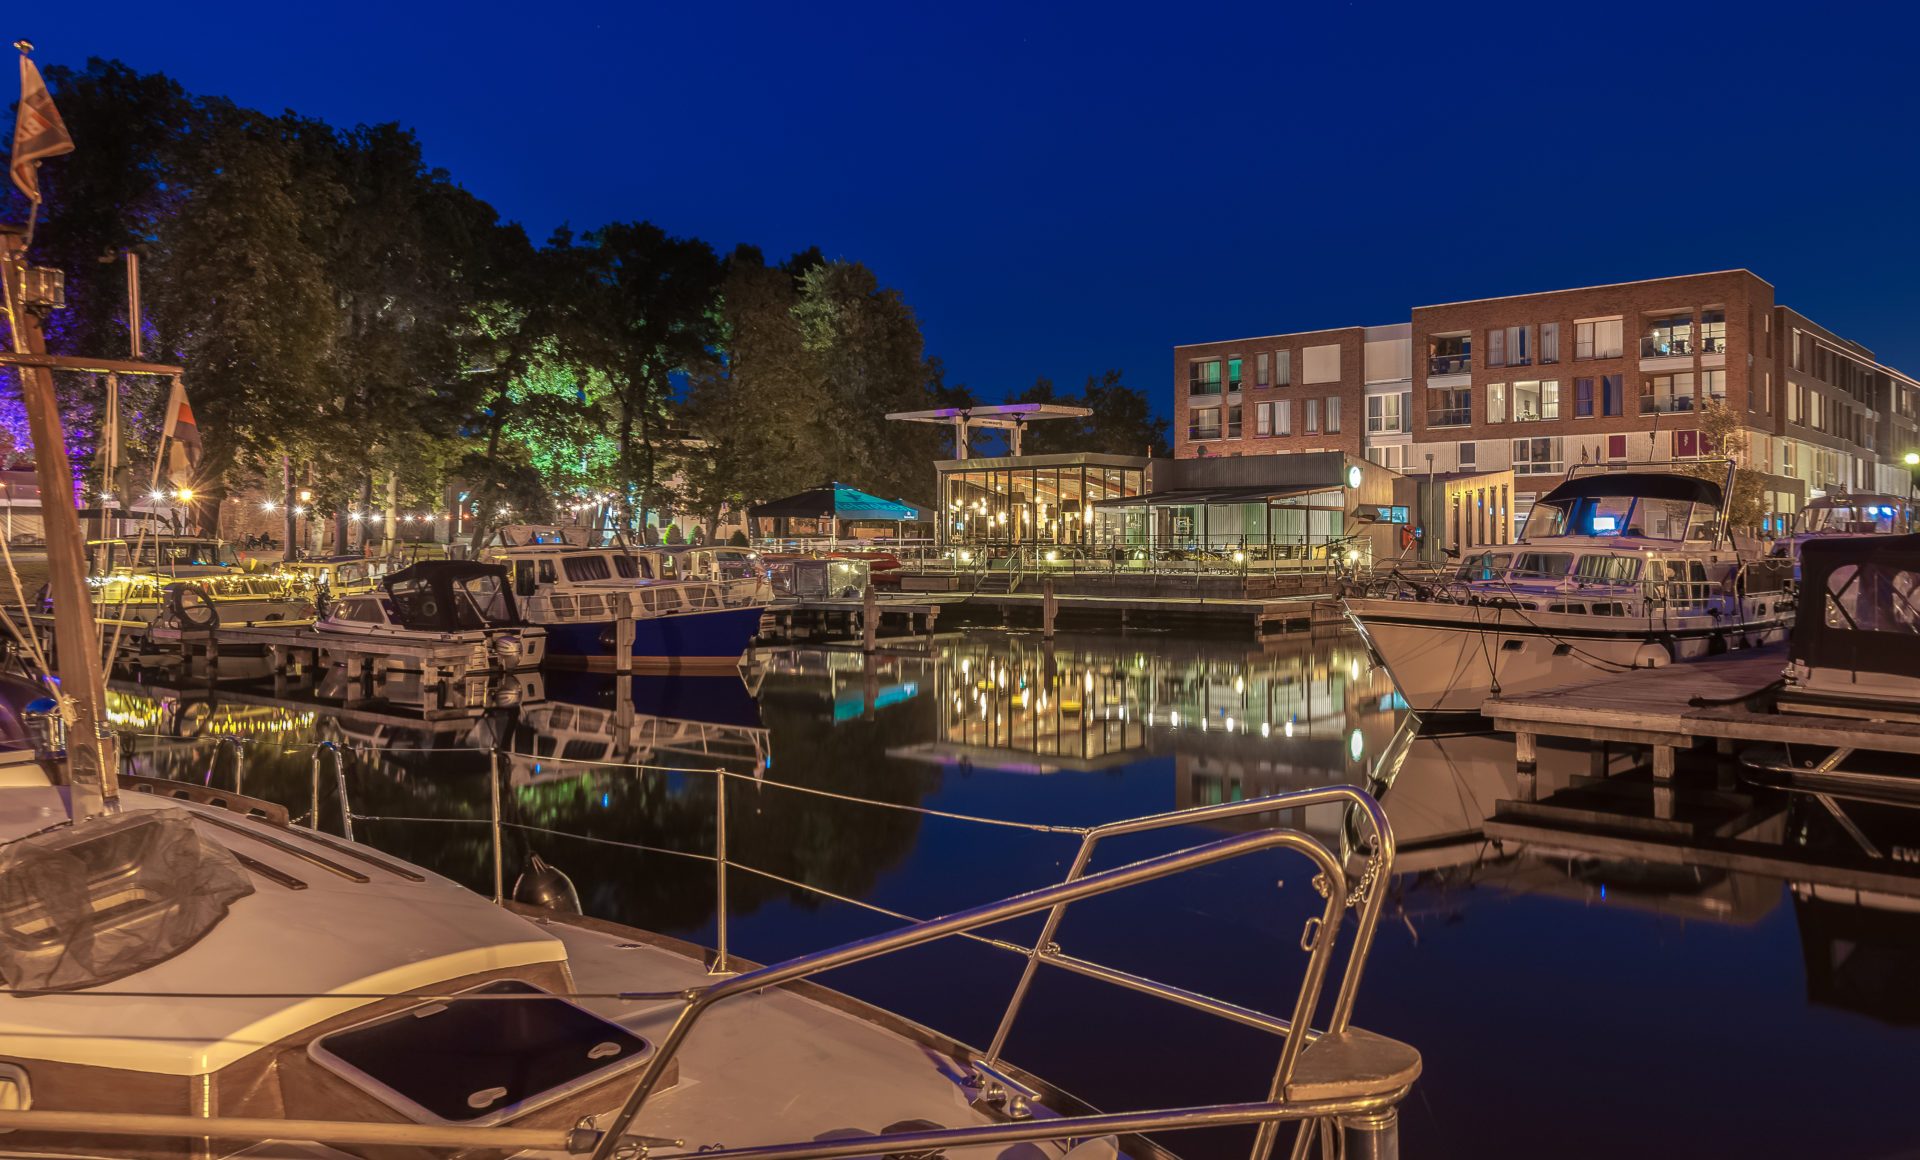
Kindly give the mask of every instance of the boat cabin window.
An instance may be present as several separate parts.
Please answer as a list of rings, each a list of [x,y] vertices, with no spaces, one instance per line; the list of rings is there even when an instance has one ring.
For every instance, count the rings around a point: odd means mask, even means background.
[[[513,571],[516,595],[527,597],[533,596],[537,589],[537,578],[535,562],[530,560],[518,560],[513,563]]]
[[[1634,501],[1633,496],[1595,496],[1578,498],[1538,508],[1527,529],[1530,536],[1535,534],[1534,522],[1544,516],[1544,522],[1537,534],[1548,537],[1569,536],[1623,536],[1632,534]]]
[[[1561,579],[1565,577],[1572,565],[1574,558],[1571,553],[1553,553],[1527,552],[1518,555],[1508,573],[1509,579]]]
[[[1849,631],[1920,635],[1920,572],[1902,569],[1896,563],[1875,561],[1863,566],[1849,564],[1835,569],[1826,577],[1825,628]]]
[[[492,575],[480,575],[456,582],[455,586],[461,597],[456,603],[455,616],[460,628],[482,628],[491,623],[510,623],[517,619],[503,578]]]
[[[552,560],[549,558],[538,561],[538,579],[540,583],[551,584],[557,582],[557,574]]]
[[[651,578],[650,570],[646,561],[630,555],[621,554],[614,557],[615,564],[620,577],[629,579],[644,578]]]
[[[1574,577],[1577,581],[1590,584],[1632,584],[1637,582],[1641,574],[1642,560],[1637,556],[1593,554],[1581,557],[1575,570]]]
[[[605,557],[597,553],[592,554],[576,554],[563,557],[562,565],[569,581],[578,582],[605,580],[612,578],[612,572]]]
[[[1505,574],[1512,553],[1485,552],[1464,557],[1455,578],[1466,581],[1485,581],[1497,579]]]

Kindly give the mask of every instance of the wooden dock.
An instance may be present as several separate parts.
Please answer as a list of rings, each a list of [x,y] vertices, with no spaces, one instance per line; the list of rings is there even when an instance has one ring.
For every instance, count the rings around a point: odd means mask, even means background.
[[[1610,744],[1650,747],[1655,780],[1671,779],[1676,752],[1710,739],[1722,753],[1731,753],[1739,743],[1791,745],[1920,755],[1920,725],[1782,712],[1776,706],[1780,680],[1787,661],[1787,646],[1781,645],[1648,670],[1637,670],[1590,682],[1534,693],[1489,698],[1481,708],[1496,730],[1515,734],[1517,767],[1523,774],[1534,771],[1537,737],[1545,736],[1592,742],[1596,770],[1606,769]]]
[[[1080,627],[1154,628],[1177,627],[1219,628],[1250,631],[1256,635],[1307,628],[1328,618],[1315,610],[1327,602],[1326,596],[1314,594],[1262,599],[1132,596],[996,592],[965,594],[959,607],[972,610],[989,609],[996,611],[1002,624],[1011,622],[1015,613],[1043,616],[1050,599],[1057,617],[1068,619]]]

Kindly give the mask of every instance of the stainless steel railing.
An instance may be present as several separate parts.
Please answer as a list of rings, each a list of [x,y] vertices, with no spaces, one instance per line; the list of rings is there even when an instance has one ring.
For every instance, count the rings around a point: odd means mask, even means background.
[[[612,1160],[619,1141],[660,1082],[668,1066],[701,1018],[719,1002],[1044,910],[1050,912],[1040,939],[1022,950],[1029,961],[985,1059],[991,1067],[1020,1008],[1041,961],[1285,1037],[1266,1103],[1227,1123],[1259,1122],[1251,1160],[1269,1156],[1280,1118],[1315,1118],[1326,1110],[1289,1108],[1284,1096],[1295,1065],[1307,1041],[1349,894],[1345,870],[1335,855],[1310,835],[1288,829],[1273,829],[1219,840],[1090,875],[1084,871],[1099,838],[1343,800],[1362,809],[1374,832],[1373,852],[1354,900],[1361,908],[1357,934],[1329,1021],[1328,1034],[1346,1030],[1385,892],[1372,886],[1391,871],[1392,833],[1377,802],[1356,787],[1339,786],[1123,821],[1088,830],[1065,882],[742,974],[683,992],[687,1006],[681,1010],[628,1098],[606,1128],[593,1160]],[[1313,882],[1326,899],[1322,915],[1310,921],[1301,941],[1310,958],[1290,1018],[1285,1020],[1060,954],[1051,941],[1068,904],[1266,849],[1293,849],[1313,861],[1320,872]],[[1092,1134],[1069,1116],[1031,1139]],[[766,1152],[766,1159],[817,1155],[804,1147]],[[943,1133],[926,1133],[948,1146],[958,1145]],[[1161,1127],[1192,1126],[1178,1116]],[[860,1155],[874,1151],[875,1139],[865,1139]],[[817,1156],[841,1155],[828,1148]]]

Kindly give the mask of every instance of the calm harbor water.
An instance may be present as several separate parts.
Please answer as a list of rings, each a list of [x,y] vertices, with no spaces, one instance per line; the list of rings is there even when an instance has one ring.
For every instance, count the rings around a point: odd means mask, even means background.
[[[330,739],[349,751],[347,782],[356,836],[489,893],[493,887],[490,769],[500,770],[508,887],[533,853],[569,874],[588,914],[715,944],[718,769],[726,778],[727,934],[731,951],[764,962],[886,930],[900,921],[855,904],[926,918],[1060,880],[1079,840],[1062,828],[1343,782],[1371,787],[1386,805],[1402,850],[1355,1023],[1419,1047],[1427,1070],[1400,1112],[1407,1156],[1908,1155],[1915,1135],[1901,1111],[1920,1057],[1920,892],[1798,881],[1792,870],[1710,869],[1608,837],[1634,827],[1673,848],[1739,836],[1803,864],[1865,866],[1859,844],[1825,809],[1748,785],[1731,768],[1691,773],[1667,819],[1642,778],[1590,782],[1588,754],[1545,749],[1536,786],[1519,785],[1507,738],[1413,735],[1387,674],[1344,632],[1217,642],[1150,633],[1061,638],[983,630],[944,639],[931,657],[799,649],[762,652],[747,679],[635,677],[624,699],[614,678],[549,673],[544,705],[436,729],[282,704],[243,691],[120,690],[111,696],[116,724],[139,732],[138,771],[201,781],[218,738],[247,738],[246,792],[309,810],[313,745]],[[1290,1010],[1303,964],[1302,927],[1317,902],[1304,859],[1270,853],[1075,905],[1057,939],[1068,953],[1280,1014]],[[1271,1075],[1277,1040],[1086,980],[1044,972],[1015,1027],[1007,1057],[1114,1110],[1260,1097]],[[824,979],[978,1045],[991,1040],[1021,961],[982,943],[951,940]],[[1894,861],[1915,861],[1920,827],[1897,806],[1849,804],[1859,835]],[[1187,827],[1112,841],[1095,869],[1219,837],[1219,832]],[[1241,1134],[1169,1138],[1191,1158],[1244,1155]],[[1347,827],[1338,808],[1288,818],[1340,852]],[[1536,827],[1525,839],[1485,835],[1492,815]],[[341,814],[328,777],[319,822],[337,833]],[[1038,920],[994,932],[1031,941]]]

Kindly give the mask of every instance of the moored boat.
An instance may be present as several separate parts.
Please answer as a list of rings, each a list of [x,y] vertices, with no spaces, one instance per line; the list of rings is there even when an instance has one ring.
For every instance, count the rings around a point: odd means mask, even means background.
[[[510,588],[510,572],[504,567],[476,562],[435,560],[419,562],[383,578],[380,591],[337,597],[313,627],[319,633],[421,643],[469,642],[486,650],[489,666],[504,671],[537,668],[545,658],[546,631],[522,620]]]
[[[503,530],[498,542],[484,551],[483,558],[510,568],[515,596],[527,621],[546,630],[548,655],[557,662],[616,668],[623,622],[631,626],[632,640],[626,647],[637,665],[648,668],[721,669],[734,667],[757,634],[771,594],[758,584],[747,592],[716,581],[659,579],[646,555],[618,545],[596,547],[582,544],[574,529],[516,526]]]
[[[1517,543],[1467,556],[1451,580],[1437,585],[1398,581],[1384,594],[1346,597],[1346,612],[1415,712],[1476,714],[1487,697],[1575,684],[1595,676],[1686,661],[1784,640],[1794,614],[1787,567],[1734,543],[1726,521],[1732,466],[1724,484],[1644,464],[1578,467],[1536,504]]]

